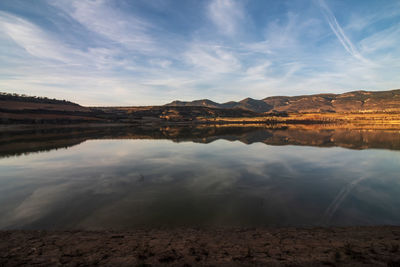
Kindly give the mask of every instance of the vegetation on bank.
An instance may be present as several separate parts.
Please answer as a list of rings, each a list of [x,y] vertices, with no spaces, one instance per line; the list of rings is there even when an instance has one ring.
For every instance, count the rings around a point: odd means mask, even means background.
[[[29,102],[35,103],[50,104],[65,104],[79,106],[78,104],[65,100],[50,99],[50,98],[45,97],[33,96],[29,96],[24,94],[8,93],[0,92],[0,101],[8,101]]]
[[[245,122],[250,123],[276,123],[299,124],[349,124],[362,125],[366,124],[385,125],[396,125],[400,126],[400,113],[346,113],[291,113],[284,116],[279,116],[268,114],[263,116],[253,117],[229,118],[216,118],[215,120],[208,118],[199,118],[200,121],[227,123],[241,123]]]

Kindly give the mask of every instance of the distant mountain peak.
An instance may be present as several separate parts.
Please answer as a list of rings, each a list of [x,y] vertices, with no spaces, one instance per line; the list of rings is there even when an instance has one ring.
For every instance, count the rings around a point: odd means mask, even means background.
[[[248,97],[244,99],[239,102],[247,102],[258,101],[260,101],[252,98]]]
[[[259,113],[272,112],[335,112],[370,111],[380,111],[398,109],[400,110],[400,89],[386,91],[370,91],[360,90],[348,92],[340,94],[326,93],[309,95],[293,96],[272,96],[259,100],[248,97],[238,102],[232,101],[226,102],[222,104],[206,99],[190,101],[181,101],[177,100],[165,105],[168,106],[200,106],[226,109],[227,108],[238,108],[253,111]]]

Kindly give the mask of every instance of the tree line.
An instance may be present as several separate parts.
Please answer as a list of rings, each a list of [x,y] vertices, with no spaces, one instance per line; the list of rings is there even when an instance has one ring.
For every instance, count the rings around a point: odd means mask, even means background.
[[[26,94],[8,93],[0,92],[0,100],[6,101],[10,101],[31,102],[37,103],[54,104],[64,104],[80,106],[78,104],[65,100],[51,99],[46,97],[32,96],[24,95]]]

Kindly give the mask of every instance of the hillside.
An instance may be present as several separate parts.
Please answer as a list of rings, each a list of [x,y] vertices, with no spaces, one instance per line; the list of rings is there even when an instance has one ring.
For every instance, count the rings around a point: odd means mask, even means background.
[[[206,99],[189,102],[175,101],[164,106],[122,107],[85,107],[69,101],[13,94],[0,93],[0,124],[33,124],[49,123],[58,124],[83,123],[118,123],[139,124],[200,123],[204,124],[215,123],[221,124],[228,123],[290,123],[312,124],[320,123],[363,123],[384,125],[388,123],[390,127],[400,124],[400,90],[374,92],[358,91],[341,94],[323,94],[287,97],[283,96],[268,97],[262,100],[247,98],[239,102],[229,102],[221,104]]]
[[[0,123],[5,124],[35,123],[37,124],[44,123],[63,124],[88,122],[93,123],[124,123],[137,124],[173,122],[191,122],[195,121],[199,118],[210,120],[217,118],[254,117],[261,115],[250,110],[236,109],[227,109],[199,106],[180,107],[160,106],[132,107],[84,107],[72,102],[41,97],[35,97],[12,94],[0,93]]]
[[[206,99],[187,102],[181,101],[175,101],[165,105],[168,106],[204,106],[216,108],[237,108],[254,111],[259,113],[272,112],[305,113],[327,113],[334,112],[338,113],[349,112],[400,112],[400,89],[388,91],[356,91],[340,94],[322,94],[295,96],[278,96],[268,97],[261,100],[256,100],[251,98],[247,98],[238,102],[233,101],[221,104]]]
[[[90,108],[81,106],[75,103],[64,100],[51,99],[44,97],[37,97],[14,94],[0,93],[0,123],[60,123],[83,122],[88,122],[101,120],[92,115],[93,113]]]

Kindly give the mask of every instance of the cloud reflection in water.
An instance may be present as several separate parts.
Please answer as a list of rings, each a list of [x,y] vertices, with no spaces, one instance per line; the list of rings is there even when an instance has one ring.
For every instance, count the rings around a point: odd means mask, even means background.
[[[260,143],[248,145],[235,141],[218,140],[208,144],[184,143],[175,143],[165,140],[97,140],[85,142],[69,149],[0,159],[0,228],[91,229],[131,229],[138,227],[213,226],[217,227],[240,226],[301,226],[322,225],[400,224],[400,212],[396,207],[400,206],[400,182],[398,178],[400,153],[396,151],[370,150],[351,150],[340,148],[321,148],[297,146],[270,146]]]

